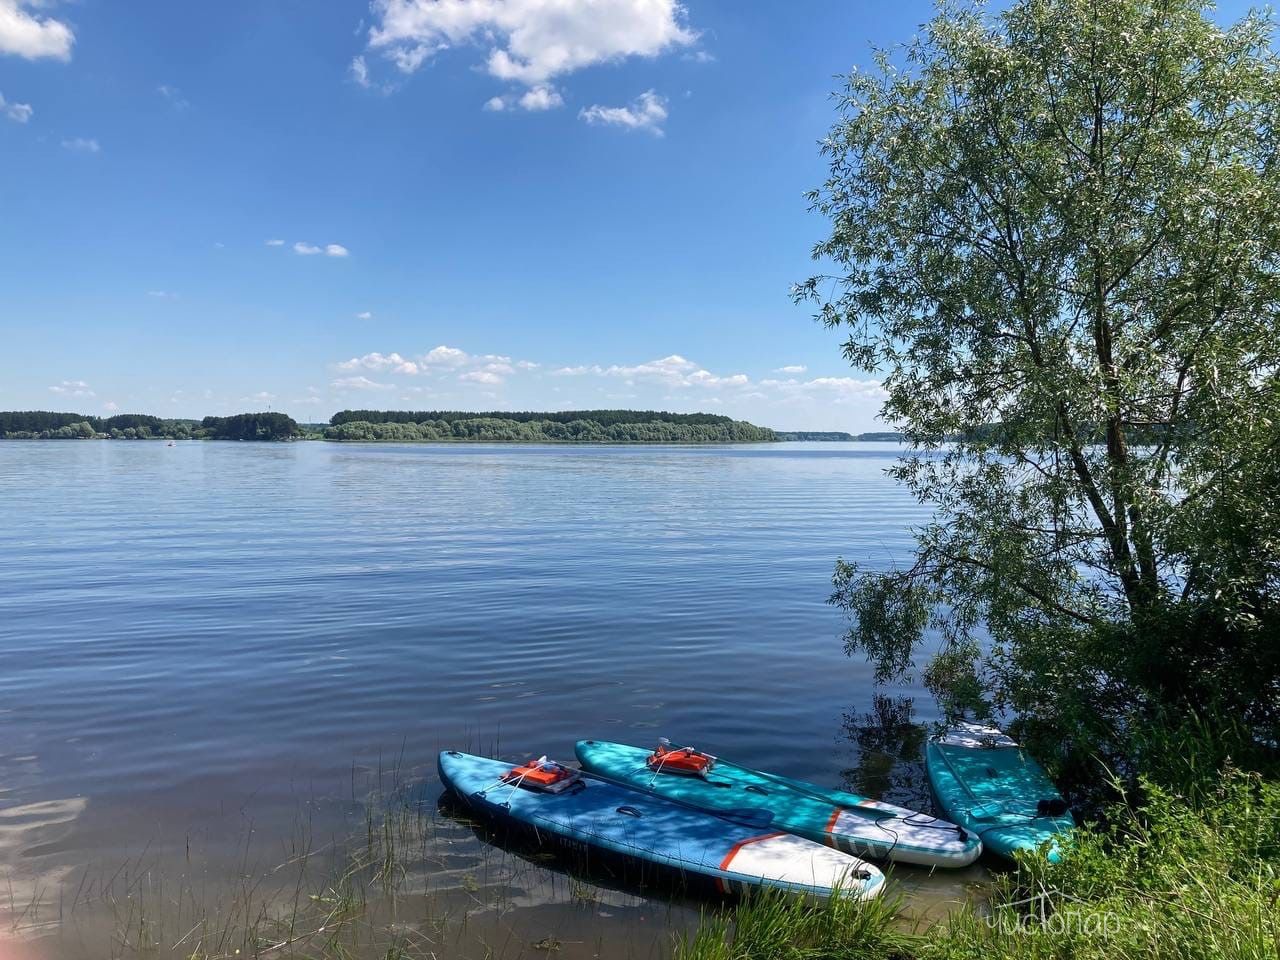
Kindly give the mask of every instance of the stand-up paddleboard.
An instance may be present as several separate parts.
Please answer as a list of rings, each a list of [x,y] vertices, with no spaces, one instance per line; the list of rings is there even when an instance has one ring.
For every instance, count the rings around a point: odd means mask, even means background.
[[[926,760],[928,778],[940,808],[953,820],[980,836],[986,849],[1010,858],[1018,850],[1034,850],[1047,843],[1049,861],[1056,861],[1060,854],[1058,843],[1076,826],[1064,799],[1039,764],[999,729],[963,721],[927,743]]]
[[[636,789],[718,813],[747,807],[770,813],[773,827],[857,855],[933,867],[960,868],[975,861],[983,848],[979,838],[958,825],[902,807],[747,768],[686,748],[650,750],[606,741],[586,740],[576,743],[577,757],[587,770]]]
[[[836,892],[866,900],[882,893],[885,877],[873,866],[850,855],[777,830],[749,810],[739,819],[720,817],[572,771],[555,783],[541,784],[519,777],[526,768],[454,751],[439,754],[439,771],[444,784],[472,809],[497,821],[535,831],[539,838],[555,840],[577,853],[590,848],[644,864],[650,864],[709,880],[720,893],[741,893],[753,887],[769,887],[826,898]]]

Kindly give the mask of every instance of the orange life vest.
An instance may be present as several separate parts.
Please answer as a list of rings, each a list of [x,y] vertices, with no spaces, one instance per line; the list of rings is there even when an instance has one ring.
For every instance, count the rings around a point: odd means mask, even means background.
[[[715,761],[714,757],[698,751],[691,747],[672,748],[660,743],[658,747],[647,759],[647,766],[654,771],[694,776],[703,776],[710,771]]]
[[[543,792],[558,793],[567,788],[581,776],[578,772],[542,757],[512,769],[502,776],[504,782]]]

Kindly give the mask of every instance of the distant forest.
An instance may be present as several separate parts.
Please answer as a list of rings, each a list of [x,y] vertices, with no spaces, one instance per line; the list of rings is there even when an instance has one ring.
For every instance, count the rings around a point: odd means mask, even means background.
[[[169,419],[143,414],[120,414],[105,418],[84,414],[41,411],[0,412],[0,439],[203,439],[226,440],[287,440],[303,436],[303,431],[291,417],[281,413],[248,413],[225,417],[206,417],[201,420]]]
[[[776,431],[777,439],[781,441],[823,441],[827,442],[848,441],[863,439],[846,432],[832,431]]]
[[[678,414],[655,411],[605,410],[547,412],[371,411],[373,410],[342,411],[334,415],[324,433],[325,439],[344,441],[436,442],[448,441],[497,442],[597,442],[670,443],[771,442],[778,439],[772,430],[724,416],[708,414]]]
[[[614,410],[557,412],[473,413],[454,411],[407,412],[359,410],[336,413],[329,423],[302,426],[283,413],[248,413],[226,417],[206,417],[201,420],[169,419],[143,414],[120,414],[105,418],[85,414],[42,411],[0,412],[0,439],[198,439],[262,441],[301,439],[406,442],[590,442],[669,443],[770,442],[778,438],[772,430],[720,415]]]
[[[595,410],[544,412],[493,411],[489,412],[344,410],[333,415],[329,422],[335,426],[350,422],[389,423],[421,423],[439,421],[450,423],[460,420],[504,420],[516,422],[541,421],[563,423],[590,421],[606,427],[621,424],[662,422],[691,425],[723,425],[738,422],[727,416],[701,413],[683,414],[659,411],[611,410]]]

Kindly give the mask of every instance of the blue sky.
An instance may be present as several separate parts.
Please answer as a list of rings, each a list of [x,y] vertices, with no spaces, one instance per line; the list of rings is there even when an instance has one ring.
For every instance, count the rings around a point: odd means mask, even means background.
[[[212,5],[153,0],[0,0],[0,407],[195,416],[271,407],[311,422],[345,407],[499,409],[627,407],[723,412],[779,428],[869,429],[880,403],[879,385],[841,360],[838,339],[788,300],[788,286],[813,270],[807,251],[826,229],[801,196],[825,173],[815,145],[833,120],[833,77],[868,59],[870,47],[906,40],[931,13],[926,2],[684,0],[230,0]]]

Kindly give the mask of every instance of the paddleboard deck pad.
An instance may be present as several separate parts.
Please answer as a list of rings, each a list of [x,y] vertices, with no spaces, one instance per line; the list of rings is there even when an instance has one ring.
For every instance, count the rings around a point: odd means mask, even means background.
[[[1055,862],[1061,855],[1060,843],[1076,825],[1064,799],[1040,765],[998,728],[962,721],[928,742],[926,749],[926,767],[930,784],[940,809],[950,818],[980,837],[986,849],[1010,859],[1017,850],[1034,850],[1048,843],[1048,858]]]
[[[557,793],[535,791],[502,781],[514,765],[452,750],[440,753],[438,763],[441,780],[471,810],[499,823],[533,831],[541,842],[552,841],[579,854],[593,849],[643,865],[650,865],[705,880],[719,893],[741,894],[753,888],[766,887],[825,898],[836,892],[863,899],[882,894],[885,878],[879,870],[856,857],[755,822],[736,822],[583,774],[570,789]]]
[[[859,856],[932,867],[960,868],[975,861],[983,848],[978,837],[954,823],[888,803],[746,768],[717,758],[703,777],[667,772],[648,763],[652,750],[604,741],[579,740],[574,750],[586,770],[633,788],[719,814],[748,807],[767,813],[774,828]]]

